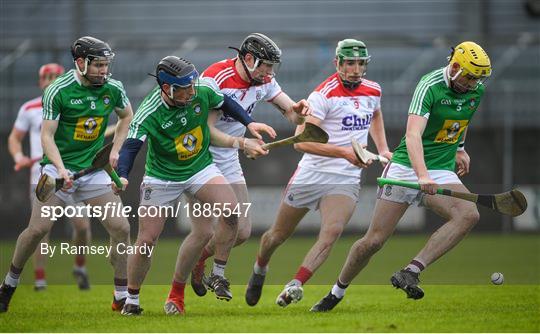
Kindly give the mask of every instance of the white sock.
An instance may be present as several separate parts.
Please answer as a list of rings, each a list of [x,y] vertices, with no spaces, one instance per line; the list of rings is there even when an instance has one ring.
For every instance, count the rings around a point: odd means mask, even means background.
[[[224,273],[226,266],[226,264],[219,264],[215,262],[214,261],[213,267],[212,274],[219,276],[224,277]]]
[[[46,280],[44,279],[37,279],[36,278],[34,286],[35,285],[37,287],[46,287],[47,285]]]
[[[288,286],[297,286],[301,287],[302,285],[301,281],[297,279],[294,279],[290,281],[287,285]]]
[[[254,269],[253,269],[255,274],[262,275],[266,275],[268,269],[268,265],[263,267],[259,266],[259,265],[256,260],[254,265]]]
[[[76,265],[74,267],[74,271],[81,273],[86,274],[86,270],[87,271],[85,266],[80,266],[80,267]]]
[[[20,278],[18,277],[15,278],[10,275],[10,272],[7,274],[4,281],[6,285],[8,285],[12,287],[17,287],[17,286],[19,283]]]
[[[128,304],[139,305],[139,294],[131,294],[127,293],[127,298],[125,303]]]
[[[409,270],[415,273],[420,273],[426,267],[424,263],[417,258],[414,258],[405,268],[405,270]]]
[[[336,284],[334,284],[332,288],[331,293],[335,296],[341,299],[344,296],[346,289],[341,288]]]
[[[128,295],[127,286],[116,286],[115,284],[114,296],[116,300],[120,300],[124,298],[128,297]]]

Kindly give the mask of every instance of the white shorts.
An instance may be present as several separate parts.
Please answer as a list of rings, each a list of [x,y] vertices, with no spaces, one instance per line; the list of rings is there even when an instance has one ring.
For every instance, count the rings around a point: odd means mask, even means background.
[[[84,203],[80,202],[77,203],[73,201],[72,195],[71,197],[70,195],[64,200],[63,200],[66,205],[73,206],[84,206]],[[37,199],[35,191],[37,185],[35,184],[31,184],[30,187],[30,191],[29,196],[32,204]]]
[[[386,185],[381,189],[380,187],[379,189],[377,198],[399,203],[404,203],[421,205],[425,194],[419,190],[391,185]],[[385,178],[394,179],[411,182],[418,182],[418,177],[412,168],[394,162],[390,162],[385,168],[381,177]],[[430,178],[438,184],[463,184],[459,178],[453,171],[445,170],[428,170]]]
[[[304,168],[298,167],[289,182],[284,194],[283,202],[290,206],[297,208],[308,208],[314,210],[318,210],[322,198],[329,195],[345,195],[357,202],[359,198],[360,184],[360,179],[357,177],[351,177],[344,175],[316,171]]]
[[[111,191],[111,179],[107,173],[102,170],[98,170],[98,171],[91,173],[73,181],[73,186],[65,192],[60,190],[54,194],[66,204],[81,202],[93,198],[98,197]],[[45,173],[52,177],[57,178],[59,177],[56,167],[50,163],[42,167],[41,173]]]
[[[219,169],[213,163],[197,173],[187,180],[182,182],[169,181],[145,175],[141,184],[140,191],[140,205],[149,206],[166,206],[173,205],[176,200],[185,192],[187,192],[191,195],[195,195],[198,190],[214,177],[223,176]]]
[[[214,161],[215,164],[220,171],[230,184],[239,183],[244,184],[246,183],[241,165],[240,164],[238,156],[234,157],[236,158],[223,161]]]

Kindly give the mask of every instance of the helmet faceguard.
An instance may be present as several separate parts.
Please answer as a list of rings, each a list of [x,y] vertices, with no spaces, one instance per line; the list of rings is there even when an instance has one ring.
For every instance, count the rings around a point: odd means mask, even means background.
[[[97,87],[103,86],[111,76],[112,62],[115,55],[108,44],[98,39],[89,36],[85,36],[76,40],[71,49],[71,51],[77,72],[87,80],[89,81],[92,86]],[[107,74],[97,74],[89,73],[89,68],[91,64],[97,66],[95,67],[107,66]],[[84,65],[81,69],[76,61],[81,57],[84,61]]]
[[[459,65],[459,69],[455,74],[450,77],[451,85],[452,89],[459,93],[465,93],[472,90],[475,90],[488,79],[492,71],[490,59],[485,51],[477,44],[473,42],[468,41],[459,44],[454,48],[448,58],[450,66],[457,64]]]
[[[269,79],[273,78],[276,74],[281,61],[281,51],[277,45],[268,37],[260,33],[254,33],[247,36],[242,43],[240,49],[230,47],[230,48],[238,51],[240,60],[245,71],[250,81],[251,85],[261,85],[264,83],[264,79],[254,78],[253,74],[258,67],[264,64],[272,66],[272,72],[269,76]],[[250,68],[246,63],[244,58],[247,54],[251,54],[254,59],[254,63]]]
[[[339,66],[343,65],[345,61],[349,60],[353,60],[355,61],[360,60],[364,65],[366,69],[371,57],[368,53],[365,43],[361,41],[353,39],[345,39],[337,43],[336,51],[337,71],[340,75],[342,83],[345,87],[350,89],[354,89],[359,86],[361,82],[361,78],[366,74],[366,70],[362,73],[361,77],[358,81],[354,81],[346,80],[346,75],[340,70]]]
[[[197,89],[191,97],[185,100],[176,100],[174,94],[177,89],[191,89],[197,82],[199,75],[194,65],[187,60],[174,56],[167,56],[161,60],[157,67],[155,76],[160,87],[163,93],[173,102],[176,107],[184,107],[189,105],[197,97]],[[168,89],[164,89],[164,84],[170,85]]]

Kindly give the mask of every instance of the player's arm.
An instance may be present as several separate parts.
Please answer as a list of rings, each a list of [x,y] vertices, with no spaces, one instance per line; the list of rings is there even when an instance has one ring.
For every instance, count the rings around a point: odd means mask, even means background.
[[[52,120],[44,119],[42,123],[41,132],[41,140],[43,151],[47,157],[57,169],[59,177],[64,178],[64,189],[69,189],[72,185],[72,181],[67,170],[66,170],[64,165],[59,151],[54,139],[54,136],[58,126],[58,120]]]
[[[369,129],[369,133],[375,144],[379,155],[383,156],[390,160],[392,158],[392,154],[389,150],[385,134],[384,122],[382,113],[381,109],[377,109],[374,113],[371,125]]]
[[[8,148],[11,155],[15,163],[14,169],[17,171],[23,168],[32,166],[33,162],[31,158],[27,156],[23,153],[22,141],[23,141],[25,137],[27,132],[19,129],[15,127],[13,127],[11,132],[8,138]]]
[[[468,129],[468,126],[464,131],[461,139],[458,145],[458,148],[456,154],[456,165],[458,169],[457,174],[458,176],[462,176],[466,175],[469,171],[470,165],[470,157],[466,151],[465,150],[465,141]]]
[[[230,97],[223,93],[223,102],[220,107],[224,114],[233,118],[243,124],[249,130],[252,135],[259,139],[262,139],[261,133],[265,133],[272,138],[276,138],[276,133],[273,128],[263,123],[259,123],[255,122],[247,112],[235,101]]]
[[[305,99],[295,102],[284,92],[280,92],[277,96],[272,99],[271,102],[292,124],[300,125],[304,123],[307,116],[311,115],[311,109],[309,103]]]
[[[113,146],[111,150],[109,161],[112,167],[115,168],[117,167],[119,156],[119,152],[123,144],[126,139],[128,132],[129,126],[133,118],[133,113],[131,105],[128,103],[125,108],[115,108],[115,111],[118,117],[118,121],[115,130],[113,140]]]
[[[435,194],[436,190],[436,183],[430,178],[424,159],[424,153],[422,141],[422,135],[425,129],[428,119],[423,116],[413,114],[409,114],[408,118],[406,134],[406,144],[407,150],[411,164],[418,178],[418,181],[421,186],[422,191],[432,194]]]
[[[104,136],[107,138],[115,134],[116,128],[116,124],[112,124],[114,125],[108,125],[105,131]]]
[[[303,143],[298,143],[293,145],[295,149],[300,152],[307,153],[329,157],[340,158],[346,159],[348,161],[352,164],[364,168],[370,164],[364,164],[357,159],[351,146],[344,147],[331,144],[327,144],[308,142]],[[314,125],[321,126],[322,120],[313,116],[309,116],[306,118],[306,122],[316,124]],[[304,131],[305,124],[297,126],[295,134],[296,135]]]
[[[268,154],[268,151],[262,148],[263,141],[259,139],[255,139],[242,137],[234,137],[227,134],[221,131],[214,126],[214,124],[217,119],[217,112],[211,112],[209,116],[208,123],[210,130],[210,141],[211,145],[219,147],[234,148],[242,150],[246,153],[245,154],[251,158],[256,158],[262,155]]]

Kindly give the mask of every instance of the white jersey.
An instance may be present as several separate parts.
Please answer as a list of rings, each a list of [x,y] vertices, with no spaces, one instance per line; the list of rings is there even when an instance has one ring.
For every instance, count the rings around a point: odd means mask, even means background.
[[[43,108],[42,107],[42,100],[41,96],[24,103],[19,110],[14,126],[17,129],[29,133],[30,145],[30,158],[36,160],[41,159],[43,154],[40,137],[41,129]],[[37,184],[40,173],[40,166],[37,160],[31,168],[31,173],[30,180],[31,184]]]
[[[281,88],[275,79],[265,81],[262,85],[254,86],[242,79],[235,67],[235,62],[236,58],[232,59],[227,59],[213,64],[204,71],[201,76],[212,85],[216,87],[224,94],[228,95],[244,108],[250,116],[258,102],[264,100],[270,102],[281,93]],[[217,129],[232,136],[239,137],[244,136],[246,129],[244,125],[232,118],[222,115],[215,125]],[[231,148],[225,148],[210,146],[210,150],[214,160],[217,164],[234,159],[238,159],[238,154],[237,149]]]
[[[351,138],[355,139],[362,144],[367,144],[369,128],[375,111],[380,110],[381,100],[381,88],[377,83],[364,79],[358,87],[353,90],[345,89],[337,73],[335,73],[318,86],[309,96],[308,101],[313,111],[312,115],[322,121],[321,126],[329,135],[328,144],[344,147],[351,146]],[[352,176],[360,178],[362,170],[345,159],[328,157],[305,153],[298,165],[303,168],[324,172]]]

